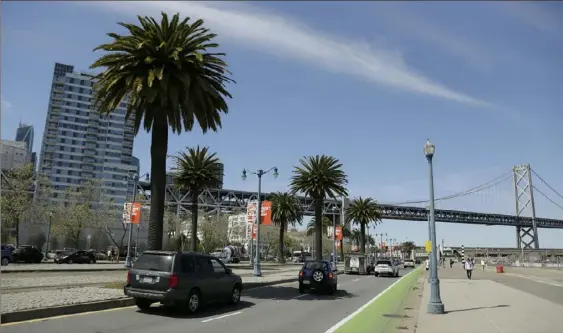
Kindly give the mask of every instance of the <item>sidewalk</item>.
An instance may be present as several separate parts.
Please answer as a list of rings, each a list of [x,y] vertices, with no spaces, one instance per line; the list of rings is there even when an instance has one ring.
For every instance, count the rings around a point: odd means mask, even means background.
[[[446,314],[440,315],[427,314],[426,309],[429,298],[430,286],[425,283],[421,304],[416,333],[473,333],[477,332],[490,333],[528,333],[532,332],[545,333],[561,333],[563,325],[563,306],[489,280],[442,279],[440,284],[441,290],[441,297],[446,309]]]

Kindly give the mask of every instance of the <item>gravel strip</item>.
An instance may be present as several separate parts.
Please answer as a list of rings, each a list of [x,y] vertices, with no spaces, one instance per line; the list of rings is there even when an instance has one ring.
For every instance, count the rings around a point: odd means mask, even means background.
[[[58,287],[81,286],[110,283],[112,282],[125,281],[126,277],[126,272],[119,272],[105,271],[103,272],[67,272],[69,273],[60,272],[49,274],[41,274],[19,273],[0,275],[0,290],[5,292],[14,289],[23,289],[47,287]],[[272,275],[287,274],[291,274],[296,275],[297,270],[291,266],[280,270],[263,272],[264,277]],[[233,269],[234,273],[243,277],[252,277],[252,272],[248,270]]]
[[[40,290],[21,293],[7,294],[3,294],[0,301],[1,307],[1,312],[5,313],[28,309],[49,307],[75,304],[113,299],[124,298],[123,290],[117,289],[112,289],[93,287],[84,287],[80,288],[69,288],[61,290]]]
[[[35,287],[37,288],[49,286],[66,286],[86,284],[93,284],[97,283],[102,284],[117,281],[125,281],[126,277],[126,272],[95,272],[99,274],[92,274],[70,275],[66,276],[62,275],[57,276],[41,275],[33,277],[13,277],[7,274],[1,276],[0,283],[1,290],[21,288],[28,288]]]

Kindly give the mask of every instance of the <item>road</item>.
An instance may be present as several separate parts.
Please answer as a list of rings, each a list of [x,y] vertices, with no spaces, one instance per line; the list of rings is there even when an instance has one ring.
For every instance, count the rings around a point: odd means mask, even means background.
[[[139,312],[136,307],[108,310],[100,312],[67,316],[38,321],[2,325],[2,333],[111,333],[152,333],[156,331],[171,333],[184,333],[188,330],[192,333],[215,333],[220,332],[239,333],[277,332],[281,333],[296,332],[322,333],[369,301],[397,280],[394,278],[375,278],[371,276],[339,275],[339,291],[333,296],[318,294],[298,294],[296,282],[275,286],[259,288],[245,291],[238,307],[223,306],[210,308],[196,315],[188,316],[166,313],[163,308],[156,308],[146,313]],[[402,274],[406,274],[408,270],[402,270]]]

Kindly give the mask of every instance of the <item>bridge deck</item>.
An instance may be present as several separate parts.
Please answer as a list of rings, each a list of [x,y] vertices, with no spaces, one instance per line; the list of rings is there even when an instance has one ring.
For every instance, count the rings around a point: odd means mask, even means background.
[[[513,215],[496,214],[436,209],[435,218],[437,222],[473,224],[482,225],[495,225],[532,227],[532,217],[517,217]],[[258,199],[256,193],[251,192],[225,189],[204,191],[198,198],[198,205],[203,208],[216,209],[246,209],[248,202]],[[428,212],[426,208],[400,206],[385,204],[380,204],[382,219],[428,221]],[[190,194],[167,187],[167,200],[170,204],[179,206],[183,209],[187,209],[191,204]],[[328,215],[335,214],[339,216],[342,210],[341,200],[327,199],[324,203],[323,211]],[[563,220],[543,218],[536,218],[537,228],[554,228],[563,229]],[[312,198],[299,196],[305,215],[314,215],[314,202]],[[140,182],[138,187],[150,198],[150,183]],[[262,200],[268,197],[270,193],[262,193]]]

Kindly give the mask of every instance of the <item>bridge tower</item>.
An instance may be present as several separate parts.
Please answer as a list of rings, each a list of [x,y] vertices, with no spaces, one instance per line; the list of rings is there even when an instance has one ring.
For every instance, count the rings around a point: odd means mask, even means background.
[[[513,173],[515,197],[516,214],[517,218],[525,216],[526,211],[531,211],[532,225],[528,227],[516,226],[517,248],[532,249],[539,249],[539,244],[536,220],[535,204],[533,195],[532,174],[529,163],[524,165],[518,165],[513,167]]]

